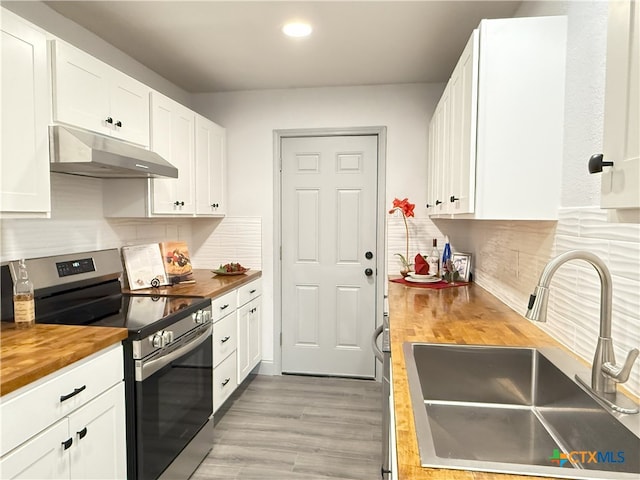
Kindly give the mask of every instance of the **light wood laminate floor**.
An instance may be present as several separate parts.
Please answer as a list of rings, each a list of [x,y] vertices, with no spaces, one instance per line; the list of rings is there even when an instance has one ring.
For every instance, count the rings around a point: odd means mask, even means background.
[[[265,480],[347,480],[376,480],[380,478],[381,438],[381,385],[374,381],[323,377],[258,375],[249,378],[233,395],[215,416],[215,436],[213,449],[191,478],[195,480],[216,479]]]

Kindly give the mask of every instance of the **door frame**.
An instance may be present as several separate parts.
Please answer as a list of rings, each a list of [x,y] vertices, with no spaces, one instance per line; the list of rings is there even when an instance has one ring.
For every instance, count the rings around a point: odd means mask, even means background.
[[[282,260],[281,256],[282,234],[282,171],[281,142],[283,138],[376,135],[377,139],[378,159],[377,163],[376,220],[376,255],[375,322],[376,327],[382,324],[385,285],[386,281],[385,254],[386,154],[386,126],[372,126],[366,127],[290,129],[284,129],[274,130],[273,136],[274,154],[274,168],[273,243],[274,247],[273,254],[274,261],[273,290],[274,311],[273,322],[274,326],[273,339],[274,351],[273,368],[271,372],[263,372],[278,375],[282,375]],[[375,367],[376,377],[379,378],[380,367],[376,361]]]

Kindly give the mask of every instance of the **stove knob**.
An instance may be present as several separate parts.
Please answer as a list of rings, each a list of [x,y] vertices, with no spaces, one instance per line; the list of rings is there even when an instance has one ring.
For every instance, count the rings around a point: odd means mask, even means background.
[[[205,323],[209,323],[211,321],[212,317],[212,312],[209,310],[203,310],[203,315],[204,321]]]
[[[209,320],[210,316],[206,315],[210,312],[199,310],[191,315],[193,319],[196,324],[201,324],[205,323]]]
[[[163,336],[163,332],[159,332],[150,337],[150,340],[154,348],[161,348],[165,346],[166,345],[165,340]]]
[[[174,336],[173,331],[164,331],[162,334],[163,341],[164,345],[162,346],[165,346],[172,342],[174,338]]]

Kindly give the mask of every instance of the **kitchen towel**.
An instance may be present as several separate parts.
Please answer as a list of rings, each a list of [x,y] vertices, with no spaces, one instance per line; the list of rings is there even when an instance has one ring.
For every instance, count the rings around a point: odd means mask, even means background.
[[[409,282],[402,278],[396,278],[394,279],[390,279],[391,282],[398,283],[406,286],[422,288],[439,289],[462,286],[468,285],[471,282],[462,282],[448,283],[444,281],[433,283],[421,283]]]

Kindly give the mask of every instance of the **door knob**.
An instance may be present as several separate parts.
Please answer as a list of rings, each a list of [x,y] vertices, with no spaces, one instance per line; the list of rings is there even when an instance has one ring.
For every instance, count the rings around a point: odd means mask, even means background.
[[[371,276],[373,275],[373,270],[370,268],[366,268],[364,272],[366,276],[370,277]]]
[[[373,253],[371,251],[367,251],[365,254],[365,258],[370,260],[371,259],[373,258]]]

